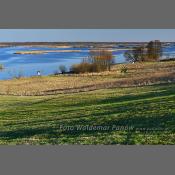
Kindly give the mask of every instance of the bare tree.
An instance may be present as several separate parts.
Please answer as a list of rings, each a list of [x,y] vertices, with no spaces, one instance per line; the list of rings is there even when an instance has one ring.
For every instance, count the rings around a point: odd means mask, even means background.
[[[162,55],[162,53],[163,51],[161,42],[158,40],[154,40],[156,41],[150,41],[147,46],[147,57],[148,61],[158,61]]]
[[[92,63],[92,64],[96,65],[97,69],[97,71],[109,70],[109,71],[111,70],[111,66],[113,62],[113,56],[112,51],[103,49],[97,49],[95,50],[91,50],[89,53],[88,62]]]
[[[162,45],[160,41],[158,40],[154,40],[156,41],[150,41],[145,48],[145,46],[136,47],[131,50],[126,51],[124,54],[125,57],[127,61],[131,62],[135,62],[152,61],[158,61],[162,55]]]
[[[126,51],[124,54],[124,55],[126,59],[126,61],[131,62],[139,62],[144,61],[146,56],[145,49],[142,45],[141,47],[136,47],[131,50]]]

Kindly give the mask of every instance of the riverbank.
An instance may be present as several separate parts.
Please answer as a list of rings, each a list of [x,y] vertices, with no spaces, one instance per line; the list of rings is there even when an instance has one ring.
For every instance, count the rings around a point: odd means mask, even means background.
[[[109,88],[142,86],[149,85],[169,83],[175,82],[175,61],[171,61],[167,62],[158,62],[146,63],[124,64],[118,64],[113,66],[111,72],[107,71],[98,73],[72,74],[63,74],[57,75],[36,77],[24,78],[9,80],[0,80],[0,94],[3,95],[31,96],[60,94],[69,93],[74,93],[91,91],[101,89],[105,89]],[[125,73],[120,72],[124,65],[127,69],[127,72]]]
[[[91,145],[104,144],[139,145],[141,144],[146,145],[151,144],[155,145],[166,144],[175,144],[175,60],[168,62],[141,63],[131,64],[122,64],[114,65],[110,72],[62,75],[55,76],[35,77],[0,81],[0,128],[1,132],[0,137],[0,144],[10,145],[23,144],[39,145],[44,144],[84,144]],[[123,66],[127,67],[127,73],[122,73]]]

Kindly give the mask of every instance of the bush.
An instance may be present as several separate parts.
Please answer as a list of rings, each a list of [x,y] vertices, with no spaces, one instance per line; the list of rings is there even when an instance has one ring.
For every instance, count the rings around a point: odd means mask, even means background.
[[[75,73],[84,73],[91,72],[89,73],[94,72],[99,72],[107,70],[105,66],[100,65],[96,63],[91,63],[83,62],[79,64],[76,64],[72,65],[71,69],[70,67],[70,72]]]
[[[66,71],[67,70],[65,65],[60,65],[59,68],[60,71],[63,75]]]
[[[97,72],[106,71],[106,70],[110,71],[112,63],[113,63],[113,57],[112,52],[108,50],[97,49],[95,50],[91,50],[89,53],[89,57],[83,59],[83,62],[79,64],[75,64],[71,66],[70,72],[75,73],[80,73],[93,72]]]
[[[82,73],[91,72],[95,72],[97,68],[96,68],[95,64],[94,64],[83,62],[83,63],[71,65],[73,66],[71,67],[70,71],[74,73]]]
[[[125,65],[123,67],[122,65],[121,72],[121,73],[125,73],[123,74],[127,73],[128,69]]]

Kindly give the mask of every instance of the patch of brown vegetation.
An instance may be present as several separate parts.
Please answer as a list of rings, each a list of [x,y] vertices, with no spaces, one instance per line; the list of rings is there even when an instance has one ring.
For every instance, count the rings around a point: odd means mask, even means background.
[[[81,50],[33,50],[31,51],[20,51],[13,53],[16,54],[24,55],[28,54],[26,55],[31,54],[40,54],[55,53],[55,52],[62,53],[77,52],[81,52]]]
[[[171,61],[173,62],[144,63],[126,64],[127,69],[128,69],[127,73],[121,73],[122,64],[114,65],[111,71],[108,71],[96,73],[91,73],[77,74],[67,75],[69,74],[55,76],[37,77],[25,78],[9,80],[4,81],[0,81],[0,94],[3,95],[43,95],[47,95],[63,93],[69,93],[82,92],[100,89],[119,87],[123,87],[140,86],[156,84],[167,83],[175,82],[175,61]]]

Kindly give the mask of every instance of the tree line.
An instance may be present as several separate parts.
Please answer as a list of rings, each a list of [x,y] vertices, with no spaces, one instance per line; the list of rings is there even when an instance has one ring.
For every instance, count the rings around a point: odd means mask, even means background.
[[[71,72],[76,73],[94,72],[109,71],[111,70],[111,66],[113,63],[113,56],[112,51],[103,49],[96,49],[94,50],[90,50],[89,52],[89,56],[83,59],[82,63],[78,64],[76,64],[72,65],[71,70]]]
[[[71,66],[70,71],[72,73],[80,73],[93,72],[110,71],[111,69],[111,67],[114,62],[114,57],[111,49],[97,48],[89,51],[89,56],[83,59],[83,61],[79,64],[75,64]],[[142,46],[132,48],[131,50],[127,50],[124,54],[126,61],[131,62],[138,62],[155,61],[159,61],[161,57],[163,52],[162,49],[162,45],[160,41],[158,40],[154,40],[156,41],[151,41],[147,44]],[[65,66],[60,66],[59,70],[63,73],[67,72]]]
[[[126,61],[132,62],[136,62],[151,61],[159,61],[162,55],[163,51],[161,42],[158,40],[154,40],[156,41],[151,41],[145,46],[136,47],[131,50],[126,51],[124,54],[124,55],[126,59]]]

